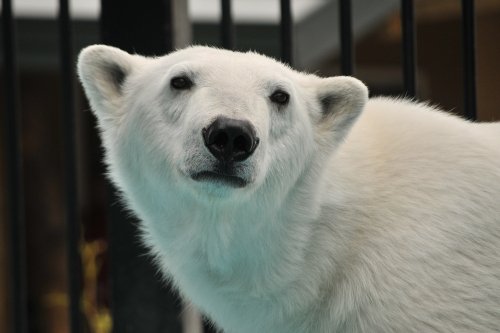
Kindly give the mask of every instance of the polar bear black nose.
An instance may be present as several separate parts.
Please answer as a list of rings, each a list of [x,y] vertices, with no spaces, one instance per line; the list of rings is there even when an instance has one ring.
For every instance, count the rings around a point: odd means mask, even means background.
[[[219,117],[210,125],[202,130],[203,139],[206,146],[213,156],[222,162],[242,161],[248,158],[255,150],[260,140],[256,136],[255,130],[250,121],[233,119],[224,117]]]

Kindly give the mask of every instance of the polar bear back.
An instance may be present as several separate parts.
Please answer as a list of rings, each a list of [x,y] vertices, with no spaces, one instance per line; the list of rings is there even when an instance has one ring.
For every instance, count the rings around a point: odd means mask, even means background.
[[[362,313],[358,313],[346,331],[360,331],[381,332],[389,327],[398,332],[448,331],[493,332],[500,327],[500,176],[500,123],[483,124],[472,123],[421,104],[382,98],[369,100],[363,114],[355,125],[336,155],[332,158],[328,182],[329,196],[325,198],[323,217],[326,225],[318,230],[318,243],[329,242],[323,235],[333,228],[347,239],[352,250],[339,260],[345,279],[335,288],[344,300],[342,310],[338,304],[332,305],[332,313],[346,313],[350,299],[365,300]],[[336,255],[335,246],[331,245],[332,255]],[[354,290],[353,295],[342,294]]]

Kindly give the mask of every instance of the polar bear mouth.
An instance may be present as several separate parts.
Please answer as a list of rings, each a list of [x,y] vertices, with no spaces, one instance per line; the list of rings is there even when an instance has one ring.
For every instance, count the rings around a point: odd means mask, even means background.
[[[228,186],[236,188],[241,188],[247,185],[247,181],[241,177],[212,171],[201,171],[191,175],[191,178],[196,181],[206,181],[218,183],[221,183]]]

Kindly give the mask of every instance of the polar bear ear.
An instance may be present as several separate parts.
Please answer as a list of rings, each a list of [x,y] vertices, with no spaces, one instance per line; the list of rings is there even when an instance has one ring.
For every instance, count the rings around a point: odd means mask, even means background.
[[[93,45],[82,50],[78,58],[77,68],[79,77],[92,109],[100,121],[106,122],[110,120],[118,118],[121,110],[122,96],[122,91],[123,85],[133,68],[134,61],[140,56],[131,55],[119,49],[113,47],[102,45]]]
[[[321,115],[317,125],[322,138],[328,140],[332,140],[337,143],[344,138],[362,111],[368,99],[368,88],[360,81],[352,77],[344,76],[336,76],[338,77],[324,78],[320,79],[317,89],[317,95],[321,108]],[[325,133],[333,133],[333,138]]]

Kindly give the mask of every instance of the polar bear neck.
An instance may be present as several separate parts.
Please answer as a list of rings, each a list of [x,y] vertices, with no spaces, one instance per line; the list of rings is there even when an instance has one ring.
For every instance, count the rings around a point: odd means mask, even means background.
[[[156,185],[157,181],[148,182],[146,172],[142,172],[143,178],[139,178],[114,172],[115,177],[120,177],[119,184],[124,190],[128,204],[139,216],[142,221],[144,239],[155,252],[165,270],[178,284],[189,283],[191,276],[198,276],[196,284],[224,282],[227,287],[233,281],[237,281],[238,287],[247,292],[270,295],[282,292],[291,285],[296,283],[305,272],[298,271],[296,267],[303,267],[310,238],[314,228],[314,221],[319,212],[318,202],[311,192],[304,188],[300,191],[290,191],[289,195],[279,205],[271,196],[262,194],[268,191],[264,188],[255,196],[258,200],[251,200],[242,205],[231,204],[225,205],[200,203],[181,191],[167,191],[144,186],[148,183]],[[309,178],[320,180],[312,165],[308,165],[307,171],[297,181],[295,186],[315,186]],[[186,267],[187,262],[194,263],[197,267]],[[190,290],[193,288],[182,286],[181,290]],[[282,207],[295,207],[296,209],[282,209]],[[156,193],[161,192],[161,201]],[[311,223],[303,223],[306,218]],[[308,200],[312,203],[304,205]]]
[[[176,225],[178,233],[171,228],[167,231],[171,237],[157,233],[154,240],[152,234],[148,234],[147,239],[155,245],[151,247],[158,251],[160,262],[173,281],[183,293],[206,313],[224,323],[225,319],[218,317],[223,313],[234,311],[241,313],[252,313],[251,318],[275,318],[291,316],[287,307],[294,303],[294,314],[300,309],[307,309],[320,292],[320,284],[316,277],[313,281],[306,277],[312,270],[312,262],[306,263],[309,259],[307,251],[312,238],[314,220],[311,224],[297,223],[303,218],[293,218],[289,212],[274,212],[274,216],[255,207],[237,208],[221,211],[219,207],[214,207],[210,210],[192,207],[189,216],[189,225]],[[158,230],[157,227],[149,227],[147,231]]]
[[[163,199],[168,205],[163,205],[150,198],[140,195],[128,201],[136,204],[135,211],[139,212],[144,223],[147,241],[156,249],[160,249],[161,256],[181,258],[185,255],[194,256],[205,269],[222,280],[262,279],[262,281],[247,281],[254,286],[268,284],[271,290],[274,283],[265,276],[266,272],[285,276],[290,280],[296,275],[291,268],[282,267],[283,263],[295,264],[303,259],[318,210],[318,203],[308,205],[306,209],[300,209],[307,197],[314,201],[313,196],[307,191],[296,193],[292,191],[282,202],[274,202],[271,197],[261,194],[256,195],[257,199],[238,204],[233,202],[227,204],[198,202],[188,195],[175,191]],[[297,207],[297,209],[283,209],[283,207]],[[138,204],[139,197],[144,198],[143,202]],[[280,280],[278,284],[282,287],[284,281]],[[303,223],[307,218],[311,223]],[[303,202],[300,206],[295,202]],[[297,182],[307,182],[302,179]],[[272,243],[273,247],[268,246]]]

